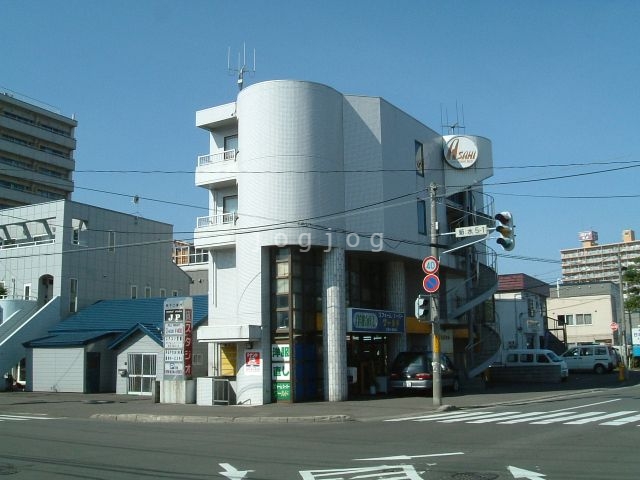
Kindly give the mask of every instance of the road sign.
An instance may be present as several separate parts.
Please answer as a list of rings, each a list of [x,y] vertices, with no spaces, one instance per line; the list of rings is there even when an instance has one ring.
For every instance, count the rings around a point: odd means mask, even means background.
[[[476,225],[474,226],[455,228],[455,236],[459,238],[460,237],[476,236],[481,235],[486,235],[488,232],[486,225]]]
[[[423,286],[424,290],[428,293],[433,293],[437,292],[440,286],[440,281],[438,276],[434,274],[429,274],[423,278]]]
[[[429,257],[425,257],[422,263],[422,268],[425,274],[432,274],[437,272],[439,268],[439,262],[436,257],[432,256],[427,256]]]
[[[610,325],[612,331],[614,331],[614,332],[618,330],[618,323],[614,322],[613,321]]]

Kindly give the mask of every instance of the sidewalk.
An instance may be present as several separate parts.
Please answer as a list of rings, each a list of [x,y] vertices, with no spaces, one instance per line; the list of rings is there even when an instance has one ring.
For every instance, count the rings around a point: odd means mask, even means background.
[[[257,406],[207,406],[153,403],[149,397],[109,394],[90,394],[31,392],[1,392],[0,397],[0,414],[20,414],[43,415],[58,418],[82,418],[113,421],[204,423],[280,423],[369,421],[406,416],[421,415],[437,410],[431,397],[412,395],[400,396],[380,395],[339,402],[276,403]],[[630,371],[627,380],[619,381],[617,373],[597,376],[592,374],[572,375],[568,383],[556,384],[520,384],[498,385],[488,389],[478,380],[467,382],[459,394],[452,395],[445,391],[440,409],[465,409],[526,402],[541,401],[559,397],[582,395],[605,389],[615,389],[640,384],[640,371]]]

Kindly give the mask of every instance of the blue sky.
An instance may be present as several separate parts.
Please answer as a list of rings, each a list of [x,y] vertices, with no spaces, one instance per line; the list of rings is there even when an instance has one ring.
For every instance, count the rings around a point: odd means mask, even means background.
[[[227,70],[227,51],[231,48],[233,60],[246,47],[257,52],[255,76],[246,76],[246,84],[275,79],[300,79],[324,83],[346,94],[380,96],[439,132],[443,111],[452,120],[464,110],[466,133],[489,137],[493,144],[495,176],[486,182],[485,192],[493,196],[498,210],[512,210],[517,228],[517,246],[510,256],[499,257],[499,273],[526,273],[553,284],[561,275],[559,250],[579,246],[578,231],[596,230],[602,244],[620,241],[623,229],[640,230],[638,202],[640,162],[637,128],[640,109],[640,34],[640,3],[634,0],[442,1],[330,1],[110,0],[0,0],[3,27],[0,31],[0,87],[50,105],[78,119],[74,200],[172,223],[178,239],[192,237],[196,217],[208,214],[206,190],[193,186],[197,155],[208,153],[208,135],[195,127],[195,111],[235,100],[237,83]]]

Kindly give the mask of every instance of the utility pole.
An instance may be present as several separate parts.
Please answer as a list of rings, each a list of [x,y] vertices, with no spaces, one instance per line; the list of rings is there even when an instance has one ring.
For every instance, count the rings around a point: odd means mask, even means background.
[[[430,301],[430,322],[432,326],[432,385],[433,405],[437,407],[441,406],[442,402],[441,369],[440,329],[438,314],[439,301],[437,292],[431,294]],[[430,229],[430,239],[431,247],[430,254],[438,260],[438,231],[439,227],[437,219],[437,210],[436,201],[437,185],[434,183],[430,183],[430,218],[431,222]]]
[[[624,313],[625,309],[624,300],[624,290],[623,281],[621,255],[619,252],[617,256],[618,264],[619,297],[620,309],[620,318],[618,322],[619,330],[619,336],[622,336],[621,347],[622,345],[622,362],[624,363],[625,371],[625,378],[627,378],[627,369],[629,365],[628,358],[627,333],[625,322],[625,317]]]

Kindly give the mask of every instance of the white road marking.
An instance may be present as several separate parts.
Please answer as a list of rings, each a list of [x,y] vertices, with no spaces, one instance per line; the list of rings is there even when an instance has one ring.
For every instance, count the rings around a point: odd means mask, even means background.
[[[619,411],[621,412],[616,412],[603,415],[593,418],[586,418],[569,422],[565,422],[565,424],[574,425],[579,425],[599,421],[608,418],[612,418],[637,413],[637,411]]]
[[[409,460],[417,458],[439,457],[443,456],[464,455],[464,452],[449,452],[447,453],[432,454],[414,455],[402,455],[383,457],[364,458],[360,458],[352,459],[355,461],[381,461],[404,460]]]

